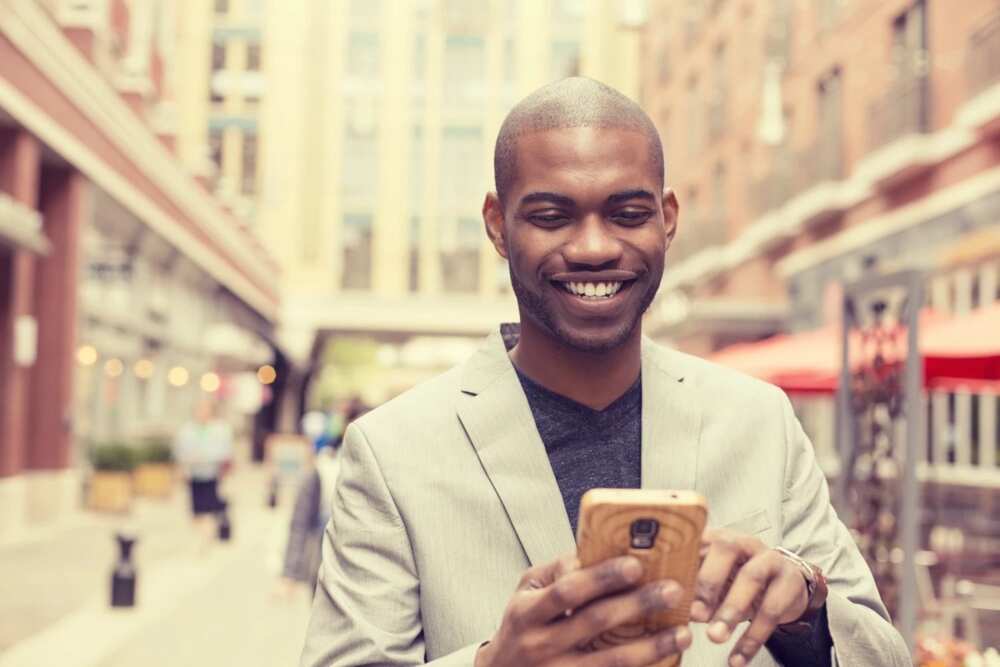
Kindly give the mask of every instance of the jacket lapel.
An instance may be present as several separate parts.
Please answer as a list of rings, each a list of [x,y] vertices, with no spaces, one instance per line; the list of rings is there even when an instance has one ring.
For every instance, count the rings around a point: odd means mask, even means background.
[[[641,484],[643,488],[658,489],[695,489],[697,484],[697,464],[702,412],[693,397],[694,393],[689,386],[692,378],[686,378],[677,366],[669,363],[669,352],[644,338],[642,352],[642,437]]]
[[[523,391],[499,334],[493,334],[486,345],[464,366],[458,415],[491,483],[500,499],[531,565],[546,563],[575,550],[575,541],[565,510],[563,500]]]

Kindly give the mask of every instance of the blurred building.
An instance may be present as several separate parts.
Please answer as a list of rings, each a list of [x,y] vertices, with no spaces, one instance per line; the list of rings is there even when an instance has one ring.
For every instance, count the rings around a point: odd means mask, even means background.
[[[680,224],[660,294],[648,320],[650,333],[698,353],[706,354],[734,342],[758,339],[780,331],[803,331],[839,321],[841,285],[868,273],[915,267],[929,271],[929,303],[940,311],[962,313],[1000,299],[1000,254],[989,231],[1000,227],[1000,9],[995,0],[968,0],[959,7],[943,0],[710,1],[653,1],[642,36],[642,99],[665,139],[669,182],[680,200]],[[931,463],[947,465],[957,479],[996,485],[998,397],[987,392],[957,391],[932,395],[929,410]],[[833,405],[821,400],[803,417],[822,454],[833,455]]]
[[[397,343],[417,335],[481,336],[501,320],[517,317],[505,266],[486,242],[481,213],[484,193],[492,187],[492,148],[500,122],[516,101],[544,83],[578,73],[593,75],[636,97],[638,90],[638,35],[635,3],[606,0],[332,0],[321,2],[269,3],[262,43],[266,90],[261,103],[258,220],[259,231],[283,264],[283,340],[303,359],[328,335],[357,332]]]
[[[168,431],[188,415],[196,398],[208,392],[228,399],[235,410],[256,411],[263,391],[256,385],[256,406],[250,405],[254,388],[234,372],[252,370],[275,357],[269,342],[278,310],[275,262],[234,215],[185,171],[176,158],[175,85],[183,77],[173,56],[178,3],[117,0],[0,0],[0,537],[30,522],[50,518],[77,504],[81,471],[90,445],[111,440],[132,441],[152,432]]]
[[[674,2],[653,0],[643,35],[643,101],[660,128],[667,150],[668,180],[680,200],[681,220],[655,319],[659,334],[704,353],[734,340],[759,337],[787,328],[796,330],[818,326],[836,315],[837,285],[871,268],[942,267],[942,252],[971,232],[1000,223],[1000,10],[994,0],[970,0],[956,13],[952,4],[936,0],[833,0],[805,3],[790,0]],[[933,304],[944,309],[966,309],[998,298],[997,262],[993,261],[961,274],[934,280]]]

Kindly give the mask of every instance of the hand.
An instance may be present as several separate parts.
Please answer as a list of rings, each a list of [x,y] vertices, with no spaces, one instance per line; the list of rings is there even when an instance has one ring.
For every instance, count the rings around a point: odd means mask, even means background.
[[[633,557],[616,558],[588,568],[581,568],[575,557],[568,557],[526,571],[508,604],[499,629],[491,641],[480,648],[475,659],[475,667],[558,667],[579,665],[585,667],[642,667],[679,653],[691,645],[692,635],[686,626],[680,626],[624,644],[592,652],[581,648],[604,632],[624,624],[638,621],[651,614],[666,611],[682,599],[682,588],[674,582],[659,582],[635,587],[642,575],[641,562]]]
[[[723,530],[706,530],[702,539],[702,564],[696,580],[694,601],[691,608],[691,621],[710,623],[707,632],[709,639],[717,644],[727,641],[736,625],[745,620],[751,620],[751,624],[734,646],[729,659],[729,667],[743,667],[750,662],[778,625],[797,621],[806,611],[808,603],[808,589],[802,572],[796,564],[755,538]]]

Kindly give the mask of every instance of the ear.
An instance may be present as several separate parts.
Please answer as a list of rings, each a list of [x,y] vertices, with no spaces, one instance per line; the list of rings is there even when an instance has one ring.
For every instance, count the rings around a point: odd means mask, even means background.
[[[482,210],[483,218],[487,234],[491,242],[498,253],[503,259],[508,259],[508,255],[504,224],[504,214],[500,200],[495,192],[488,192],[485,198]]]
[[[668,248],[677,231],[677,226],[679,210],[679,205],[675,194],[673,190],[669,188],[664,188],[662,198],[662,205],[664,224],[667,237],[667,242]]]

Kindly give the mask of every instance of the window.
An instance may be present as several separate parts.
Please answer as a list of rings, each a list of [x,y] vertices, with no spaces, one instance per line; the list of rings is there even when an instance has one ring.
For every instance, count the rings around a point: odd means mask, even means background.
[[[439,200],[443,211],[450,212],[465,210],[476,207],[484,194],[486,186],[484,175],[484,148],[481,128],[449,127],[444,129],[441,147],[442,176],[440,186]]]
[[[765,32],[765,42],[764,49],[766,57],[770,60],[774,60],[783,63],[788,63],[790,59],[790,50],[793,14],[792,9],[792,0],[775,0],[773,7],[773,19],[768,22],[768,26]]]
[[[817,84],[818,103],[819,149],[814,157],[817,161],[814,166],[819,170],[819,180],[835,180],[841,177],[841,163],[840,159],[841,143],[841,117],[842,111],[841,88],[841,73],[838,67],[821,79]]]
[[[223,128],[212,128],[209,132],[208,146],[209,148],[209,157],[214,166],[217,173],[221,172],[222,166],[223,136]]]
[[[687,148],[688,156],[692,158],[696,157],[701,148],[701,125],[702,121],[701,117],[702,113],[699,95],[699,83],[696,76],[692,76],[688,81],[687,90],[687,126],[686,131],[688,139],[688,143]]]
[[[479,269],[480,249],[483,237],[482,220],[472,217],[460,217],[456,219],[445,219],[441,227],[441,255],[442,285],[445,292],[477,292],[479,285]]]
[[[419,290],[420,258],[420,218],[415,216],[410,219],[409,236],[409,282],[408,286],[410,292],[416,292]]]
[[[671,71],[670,48],[671,44],[668,40],[664,40],[659,49],[658,78],[660,83],[664,84],[668,83],[671,77]]]
[[[372,233],[372,217],[368,214],[349,214],[344,217],[342,232],[343,248],[342,278],[341,284],[344,289],[354,289],[365,290],[371,288],[371,255]]]
[[[444,66],[444,104],[461,105],[474,105],[484,101],[485,59],[484,43],[482,38],[477,36],[465,36],[449,35],[445,43]]]
[[[727,202],[727,178],[725,165],[720,162],[715,167],[712,180],[713,198],[712,204],[713,212],[713,224],[720,223],[724,224],[728,209]]]
[[[256,192],[257,161],[257,155],[258,139],[256,133],[243,133],[243,140],[242,163],[242,170],[241,193],[251,195]]]
[[[412,72],[414,80],[423,82],[426,76],[427,54],[427,38],[425,33],[421,32],[414,36],[413,49],[413,67]]]
[[[377,138],[373,107],[356,102],[348,107],[347,127],[344,136],[343,151],[344,149],[341,188],[343,196],[348,199],[370,201],[376,194],[378,174]]]
[[[218,84],[217,78],[217,74],[224,71],[226,58],[226,47],[225,43],[214,42],[212,45],[211,66],[211,73],[209,78],[210,90],[210,98],[212,103],[221,103],[224,99],[223,91]]]
[[[214,10],[215,14],[220,15],[227,15],[229,12],[229,0],[214,0]]]
[[[424,190],[426,182],[424,178],[425,160],[425,146],[423,130],[422,126],[413,126],[410,150],[410,163],[408,176],[410,187],[409,191],[410,197],[410,209],[418,211],[422,208],[424,201]]]
[[[579,72],[579,43],[575,42],[555,42],[552,47],[551,60],[551,68],[550,77],[554,80],[559,80],[567,77],[576,76]]]
[[[246,71],[259,71],[261,67],[261,43],[250,43],[247,48]]]
[[[727,92],[729,84],[729,79],[727,63],[727,52],[725,43],[720,43],[715,50],[713,58],[714,89],[712,92],[708,110],[708,130],[710,139],[717,139],[723,134],[726,120],[726,112]]]
[[[352,32],[348,39],[347,74],[348,78],[353,78],[363,80],[374,80],[379,78],[380,74],[379,46],[378,35],[374,33],[364,32]]]

